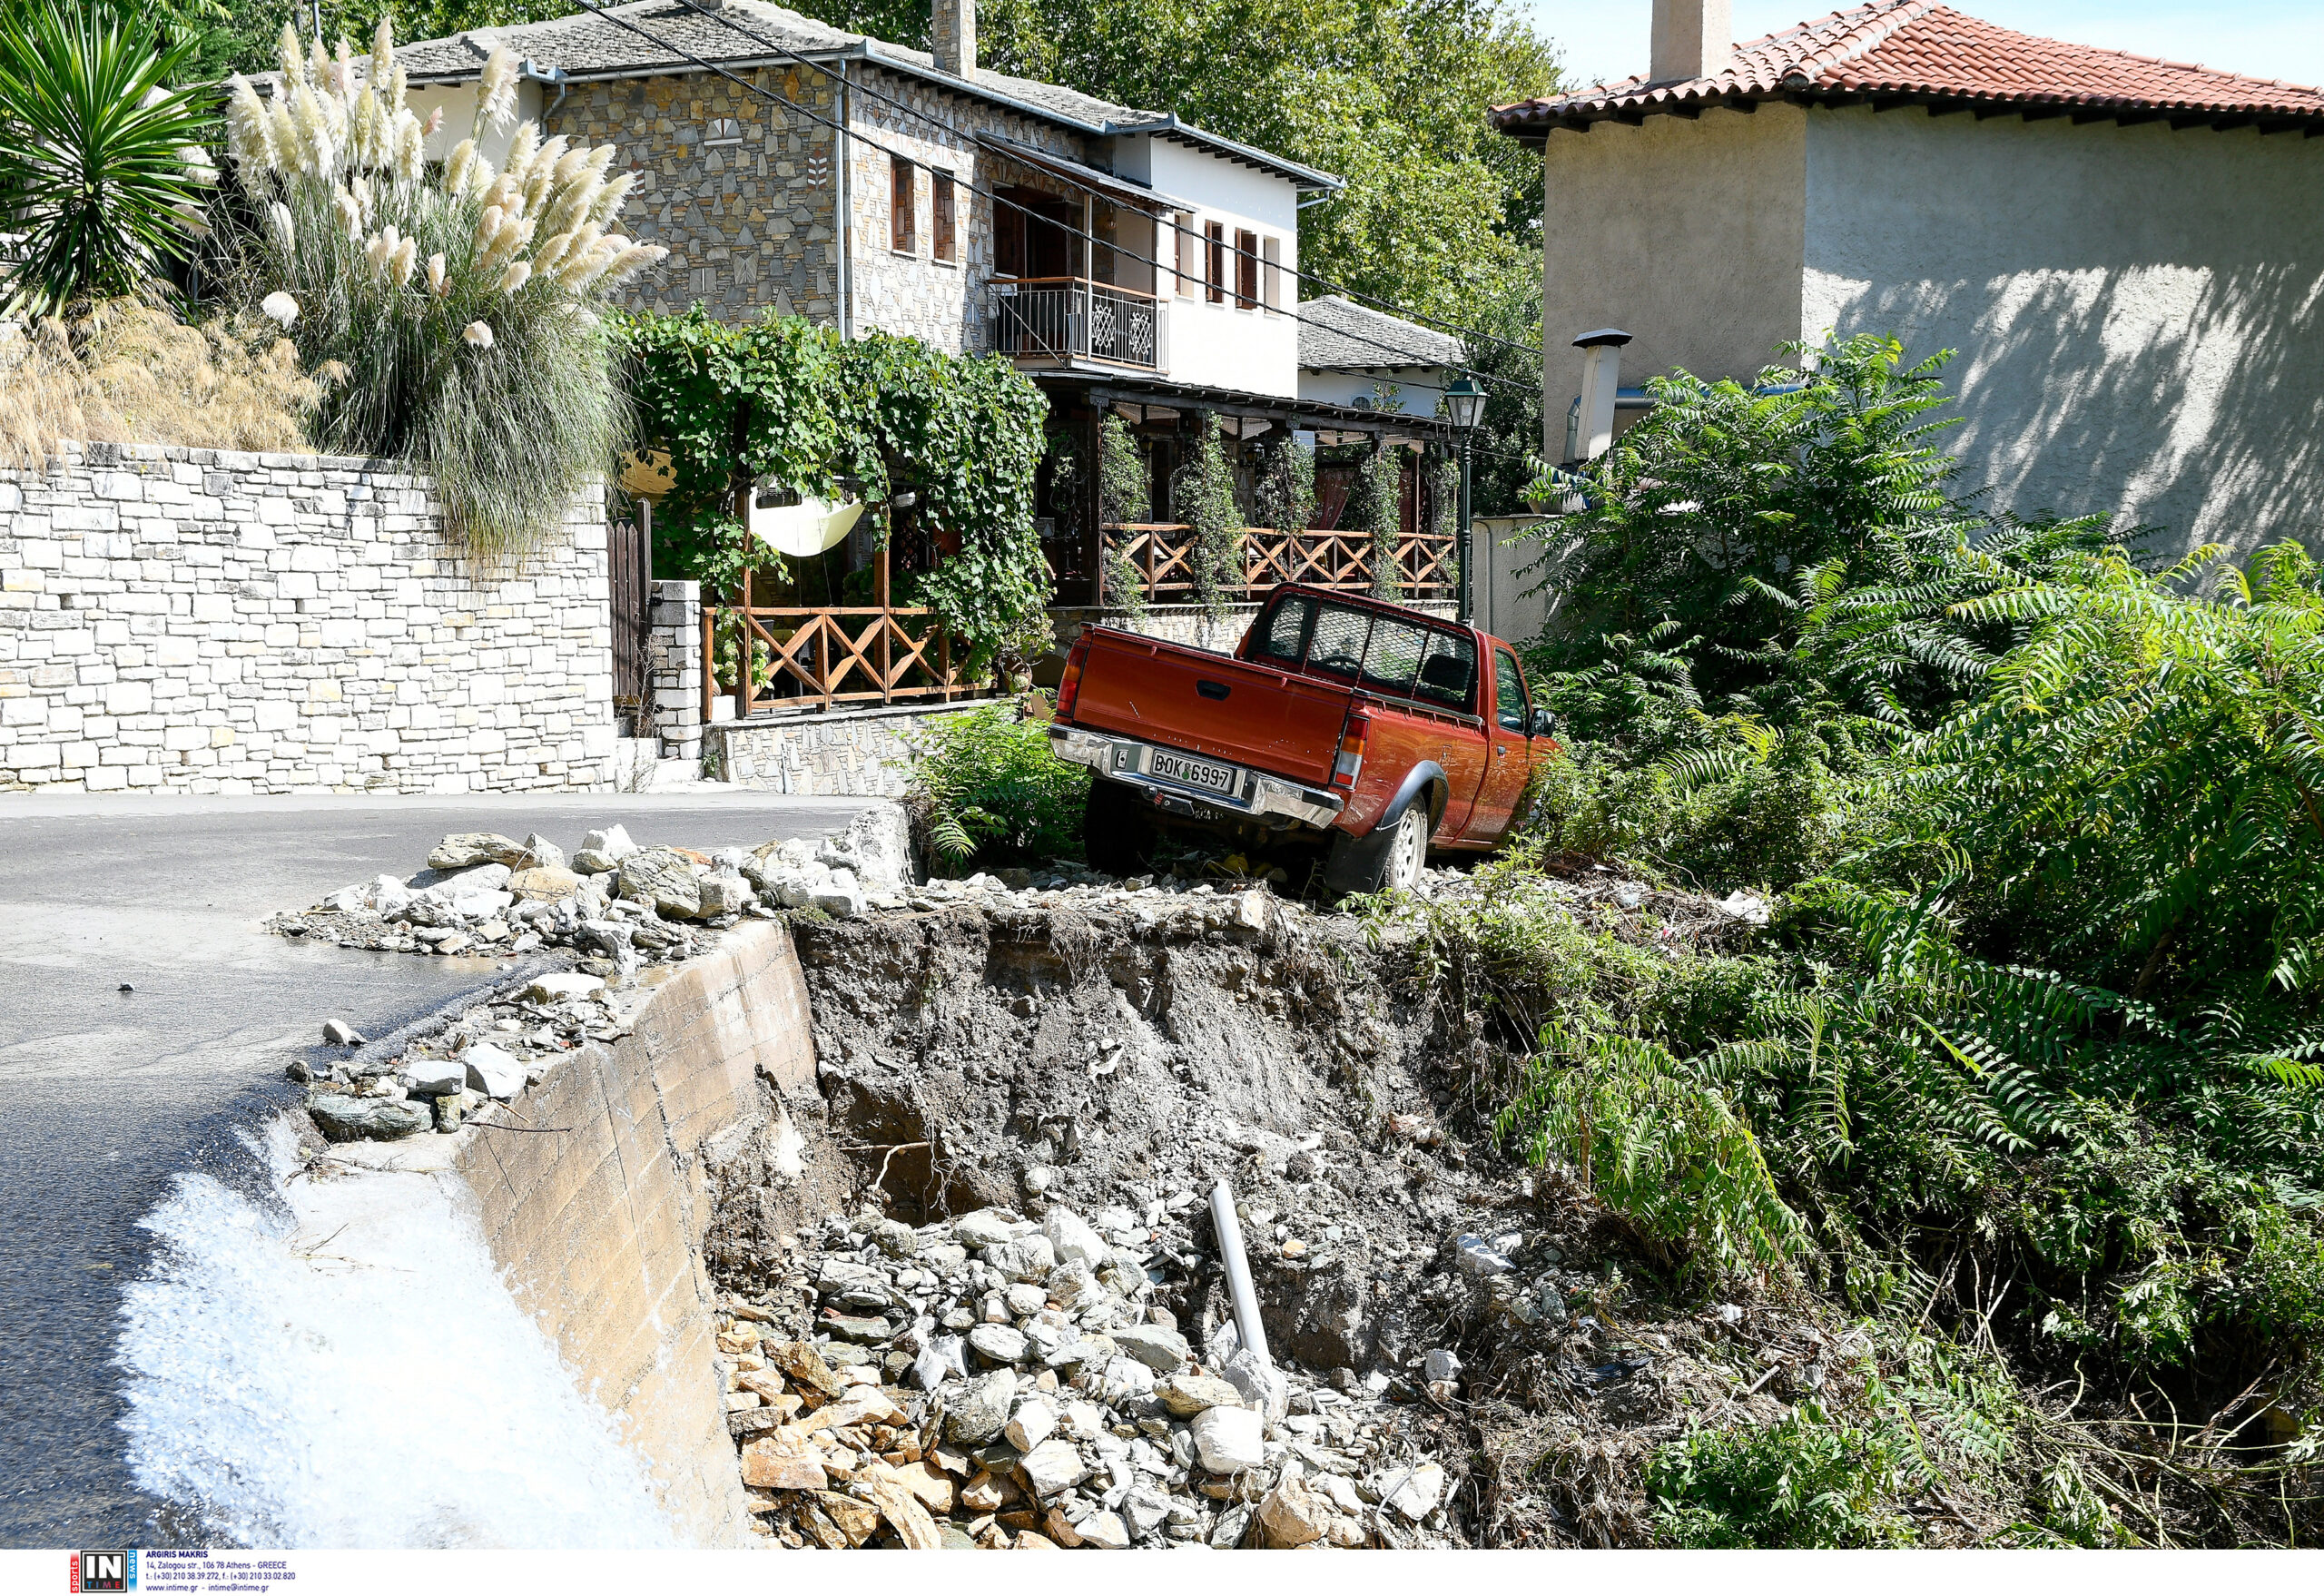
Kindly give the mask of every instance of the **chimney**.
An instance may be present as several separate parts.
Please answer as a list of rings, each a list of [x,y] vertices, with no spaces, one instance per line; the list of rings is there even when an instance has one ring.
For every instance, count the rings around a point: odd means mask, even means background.
[[[1733,54],[1731,0],[1653,0],[1649,81],[1659,83],[1716,76],[1728,66]]]
[[[1573,346],[1584,351],[1582,383],[1576,409],[1572,457],[1576,464],[1584,464],[1605,453],[1610,447],[1616,411],[1621,350],[1633,337],[1625,331],[1609,328],[1589,332],[1573,340]]]
[[[935,65],[940,70],[965,80],[974,80],[977,67],[976,0],[932,0],[932,53]]]

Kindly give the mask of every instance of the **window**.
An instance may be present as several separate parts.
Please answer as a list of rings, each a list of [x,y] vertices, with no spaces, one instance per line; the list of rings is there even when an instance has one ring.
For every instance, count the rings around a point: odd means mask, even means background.
[[[1262,301],[1269,311],[1280,312],[1283,307],[1282,240],[1270,236],[1264,240],[1262,250]]]
[[[1206,244],[1207,257],[1206,276],[1206,298],[1212,303],[1225,302],[1227,292],[1227,266],[1225,226],[1218,222],[1211,222],[1206,227]]]
[[[1249,231],[1238,230],[1236,236],[1236,241],[1235,268],[1236,301],[1238,309],[1255,309],[1258,304],[1260,262],[1257,234]]]
[[[950,173],[940,172],[931,175],[932,255],[939,261],[953,262],[958,261],[956,200],[956,183]]]
[[[1418,699],[1441,707],[1464,712],[1471,711],[1476,669],[1475,648],[1471,638],[1432,630],[1422,660],[1413,695]]]
[[[892,250],[908,254],[916,249],[916,172],[912,163],[901,156],[891,156],[891,244]]]
[[[1305,639],[1306,626],[1316,607],[1311,599],[1295,596],[1283,600],[1269,614],[1266,624],[1254,643],[1252,657],[1295,665],[1300,657]]]
[[[1365,655],[1361,684],[1365,687],[1397,697],[1410,696],[1429,629],[1394,616],[1381,616],[1374,619]]]
[[[1174,228],[1177,291],[1180,296],[1191,298],[1197,293],[1201,281],[1201,256],[1202,241],[1195,215],[1189,212],[1177,212]]]
[[[1327,603],[1321,606],[1314,625],[1307,661],[1307,669],[1350,677],[1355,676],[1371,626],[1371,614],[1341,605]]]
[[[1529,719],[1524,687],[1514,656],[1506,649],[1495,648],[1496,680],[1495,690],[1497,720],[1503,730],[1522,734],[1527,733]]]
[[[705,146],[739,144],[742,141],[742,128],[739,121],[732,118],[714,118],[707,123],[703,142]]]

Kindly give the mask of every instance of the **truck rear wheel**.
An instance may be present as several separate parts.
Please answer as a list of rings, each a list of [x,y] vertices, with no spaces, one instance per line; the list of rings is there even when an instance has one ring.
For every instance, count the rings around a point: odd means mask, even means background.
[[[1100,778],[1092,780],[1087,798],[1083,825],[1084,857],[1091,870],[1124,878],[1143,872],[1151,856],[1156,831],[1142,794],[1131,787]]]
[[[1393,826],[1380,826],[1361,839],[1334,832],[1325,870],[1325,892],[1334,897],[1391,890],[1412,891],[1419,884],[1433,826],[1430,808],[1424,794],[1408,806]]]

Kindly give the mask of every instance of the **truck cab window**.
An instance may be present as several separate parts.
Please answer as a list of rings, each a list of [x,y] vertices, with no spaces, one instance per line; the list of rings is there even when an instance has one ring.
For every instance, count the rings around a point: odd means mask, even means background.
[[[1495,689],[1497,719],[1502,729],[1522,734],[1527,733],[1529,722],[1528,708],[1521,677],[1515,659],[1508,650],[1496,648],[1495,653],[1496,677]]]
[[[1410,696],[1427,634],[1420,625],[1383,615],[1374,620],[1365,656],[1362,682],[1365,687],[1393,696]]]
[[[1364,655],[1364,647],[1373,619],[1370,613],[1326,602],[1319,606],[1307,658],[1308,669],[1349,677],[1355,676]]]
[[[1475,647],[1471,639],[1443,632],[1431,631],[1413,691],[1413,697],[1443,707],[1465,712],[1472,711],[1476,671]]]
[[[1269,614],[1265,624],[1254,639],[1252,657],[1296,665],[1303,652],[1308,623],[1315,608],[1313,600],[1293,596],[1279,602]]]

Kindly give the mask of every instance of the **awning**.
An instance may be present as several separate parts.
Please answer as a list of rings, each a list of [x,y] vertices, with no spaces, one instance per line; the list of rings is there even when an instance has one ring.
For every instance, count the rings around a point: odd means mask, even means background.
[[[976,143],[993,153],[1038,170],[1081,189],[1095,191],[1116,202],[1158,214],[1197,209],[1189,202],[1167,196],[1101,170],[1001,135],[987,133],[977,134]]]

